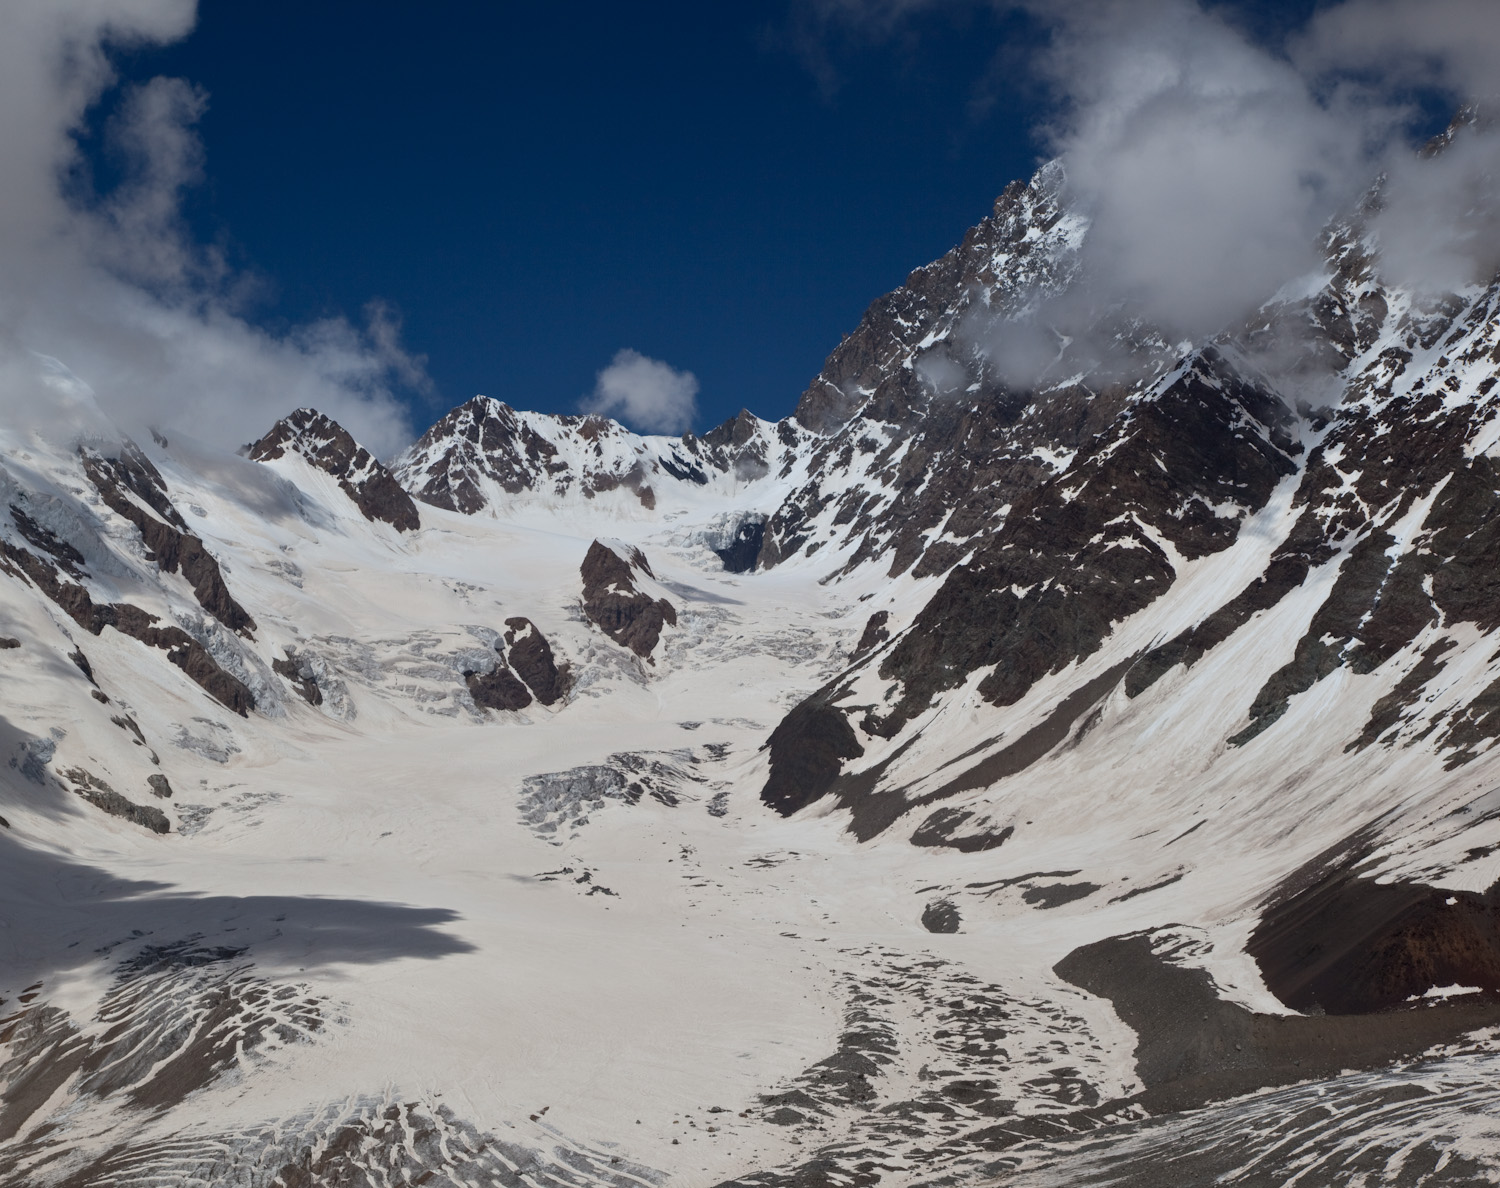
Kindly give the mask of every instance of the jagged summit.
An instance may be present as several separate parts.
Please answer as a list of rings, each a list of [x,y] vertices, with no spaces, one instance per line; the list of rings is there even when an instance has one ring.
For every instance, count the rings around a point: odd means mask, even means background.
[[[753,482],[781,464],[788,444],[776,428],[746,413],[703,437],[642,437],[599,415],[560,416],[517,411],[501,401],[479,395],[450,412],[423,435],[393,466],[398,479],[422,502],[468,515],[514,505],[518,501],[549,503],[606,496],[613,505],[632,500],[640,513],[654,511],[659,492],[676,484],[722,488]]]
[[[255,461],[270,462],[292,453],[333,477],[368,520],[387,522],[400,531],[413,531],[420,526],[420,516],[412,499],[382,463],[377,460],[339,424],[315,410],[302,407],[278,422],[267,434],[249,447],[246,454]]]
[[[843,339],[799,400],[793,417],[801,426],[824,435],[832,434],[858,415],[870,421],[909,425],[931,411],[935,388],[914,365],[950,339],[966,312],[977,303],[999,315],[1019,313],[1041,296],[1066,286],[1075,274],[1077,251],[1087,230],[1087,220],[1067,207],[1063,196],[1065,178],[1061,164],[1050,161],[1029,182],[1015,181],[998,196],[991,214],[965,234],[963,242],[940,259],[913,271],[901,287],[871,303],[857,328]],[[958,365],[983,363],[968,352]]]

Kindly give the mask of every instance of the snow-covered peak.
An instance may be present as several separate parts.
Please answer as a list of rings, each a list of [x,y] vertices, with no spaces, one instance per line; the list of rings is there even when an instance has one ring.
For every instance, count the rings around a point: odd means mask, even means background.
[[[416,530],[421,522],[414,502],[386,467],[334,420],[311,408],[301,408],[279,421],[264,437],[250,446],[246,452],[254,461],[275,462],[291,453],[331,476],[367,519],[387,522],[400,531]]]
[[[701,437],[639,436],[613,420],[597,415],[556,415],[519,411],[496,399],[478,395],[444,417],[397,461],[393,470],[405,487],[424,503],[465,514],[498,513],[521,506],[566,507],[593,504],[629,518],[650,517],[664,496],[675,505],[701,496],[743,492],[781,469],[797,435],[745,412]]]

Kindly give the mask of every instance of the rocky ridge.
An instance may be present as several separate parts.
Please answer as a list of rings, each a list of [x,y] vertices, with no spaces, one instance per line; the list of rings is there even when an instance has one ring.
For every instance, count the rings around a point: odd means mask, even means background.
[[[785,454],[798,435],[792,429],[769,425],[746,412],[700,438],[687,433],[681,439],[637,436],[613,421],[596,415],[562,416],[521,412],[494,398],[477,396],[438,421],[393,466],[396,477],[416,498],[432,506],[469,515],[508,508],[526,500],[554,504],[580,497],[588,501],[620,492],[639,515],[655,510],[658,491],[665,485],[707,486],[712,482],[729,485],[751,483],[786,465]]]
[[[258,462],[274,461],[291,452],[333,477],[368,520],[387,522],[399,531],[412,531],[420,527],[420,517],[413,499],[386,468],[338,424],[314,409],[302,408],[279,421],[266,435],[247,448],[247,456]]]

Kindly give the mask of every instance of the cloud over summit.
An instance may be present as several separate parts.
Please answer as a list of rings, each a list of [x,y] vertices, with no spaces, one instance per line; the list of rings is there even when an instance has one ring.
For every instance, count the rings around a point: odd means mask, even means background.
[[[1500,136],[1479,123],[1436,158],[1417,154],[1431,110],[1471,101],[1494,113],[1500,45],[1500,6],[1489,0],[1347,0],[1322,8],[1309,22],[1268,43],[1248,30],[1245,4],[1166,0],[815,0],[820,22],[859,26],[870,36],[888,36],[933,10],[965,6],[1026,13],[1047,36],[1028,66],[1050,98],[1035,130],[1039,145],[1062,165],[1070,203],[1089,220],[1077,283],[1065,296],[1039,299],[1027,320],[969,327],[977,346],[1027,384],[1057,358],[1059,340],[1081,336],[1111,312],[1146,320],[1174,339],[1199,340],[1250,314],[1286,284],[1321,268],[1318,233],[1338,212],[1350,210],[1381,176],[1386,178],[1382,209],[1373,222],[1388,280],[1436,293],[1488,279],[1500,265]]]
[[[0,40],[0,407],[13,422],[30,415],[46,385],[35,377],[37,355],[56,359],[97,395],[100,407],[129,433],[157,425],[224,447],[255,439],[277,417],[301,405],[314,405],[344,423],[376,452],[389,453],[408,441],[411,431],[398,392],[428,386],[421,362],[400,347],[397,318],[378,304],[367,310],[363,325],[335,317],[272,335],[243,316],[244,281],[217,252],[194,241],[180,213],[183,193],[202,180],[203,152],[195,127],[211,98],[182,79],[157,78],[126,90],[102,131],[121,180],[104,193],[96,188],[78,143],[100,99],[117,84],[111,50],[172,42],[190,33],[197,13],[194,0],[13,0],[5,6],[6,36]]]
[[[699,389],[698,379],[690,372],[675,370],[669,365],[628,348],[618,351],[609,365],[598,373],[594,393],[581,404],[585,411],[619,419],[642,431],[654,433],[680,433],[690,429],[696,412],[696,399]]]

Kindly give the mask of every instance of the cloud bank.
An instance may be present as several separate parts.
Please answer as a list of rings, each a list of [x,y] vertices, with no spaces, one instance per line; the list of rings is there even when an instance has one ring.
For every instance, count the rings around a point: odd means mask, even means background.
[[[639,430],[652,433],[680,433],[690,429],[696,413],[696,399],[700,384],[691,372],[675,370],[666,363],[650,358],[630,349],[623,349],[615,355],[609,366],[598,372],[594,393],[582,403],[584,411],[619,419]]]
[[[1108,338],[1089,331],[1113,317],[1138,318],[1160,328],[1171,341],[1200,340],[1251,314],[1283,286],[1322,267],[1317,238],[1331,217],[1351,207],[1384,174],[1383,210],[1373,219],[1386,279],[1430,293],[1489,279],[1500,265],[1500,137],[1481,120],[1435,157],[1417,153],[1424,106],[1478,102],[1480,112],[1499,114],[1500,7],[1491,0],[1349,0],[1322,8],[1310,22],[1273,45],[1255,37],[1238,18],[1248,6],[1185,0],[996,0],[987,7],[1027,13],[1047,34],[1046,47],[1030,66],[1053,100],[1036,139],[1063,166],[1069,199],[1090,221],[1081,253],[1079,282],[1063,296],[1039,300],[1028,319],[1004,322],[978,317],[969,329],[975,344],[1020,385],[1037,381],[1069,340],[1068,370],[1084,360],[1108,366]],[[813,0],[823,25],[860,24],[870,36],[886,36],[930,10],[965,0]]]
[[[228,448],[255,439],[278,417],[301,405],[313,405],[342,422],[373,450],[386,455],[410,440],[410,426],[399,393],[429,387],[422,361],[402,349],[396,316],[378,302],[367,307],[361,324],[335,317],[272,335],[243,316],[252,279],[234,273],[219,252],[195,242],[181,215],[182,194],[203,179],[203,152],[195,127],[210,100],[183,79],[157,78],[126,90],[102,133],[121,174],[121,182],[102,194],[92,184],[78,140],[100,98],[118,84],[110,51],[172,42],[192,31],[195,0],[7,0],[0,54],[0,412],[13,424],[57,409],[56,361],[88,388],[105,414],[123,430],[140,436],[152,425]]]

